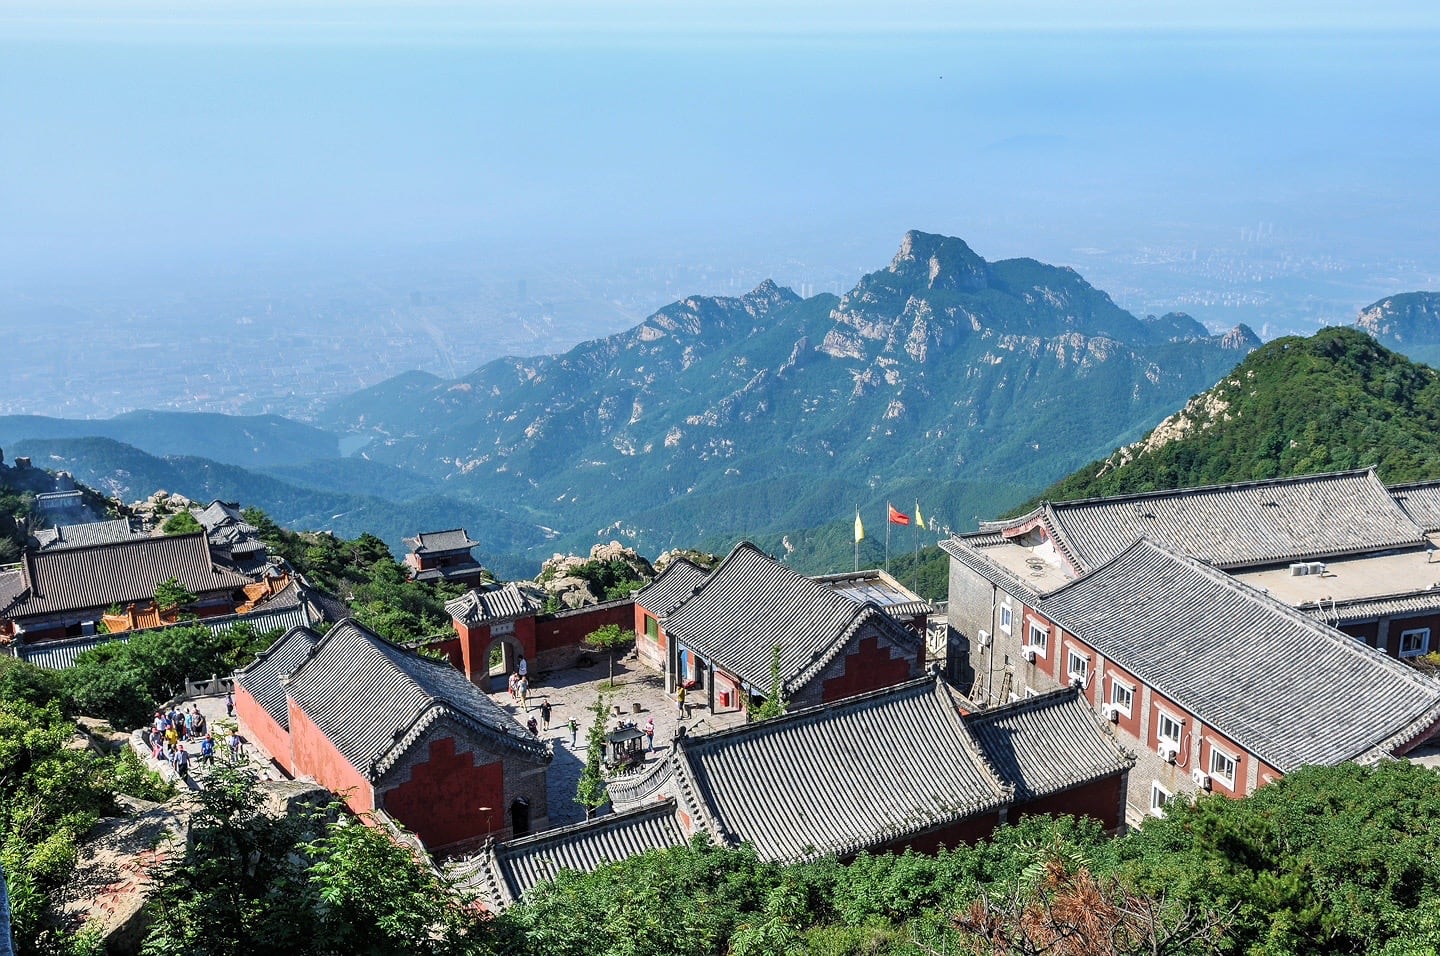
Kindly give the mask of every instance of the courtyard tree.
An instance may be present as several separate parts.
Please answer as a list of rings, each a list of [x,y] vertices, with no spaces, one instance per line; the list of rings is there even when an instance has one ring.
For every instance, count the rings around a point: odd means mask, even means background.
[[[616,624],[607,624],[591,632],[584,638],[584,642],[587,646],[600,650],[606,650],[609,655],[609,679],[612,685],[614,681],[614,658],[616,649],[635,642],[636,636],[635,631],[628,629],[622,629]]]
[[[161,530],[166,536],[172,536],[199,533],[204,530],[200,523],[190,511],[181,511],[167,519],[163,524]]]
[[[576,801],[585,809],[587,819],[592,819],[596,811],[605,804],[608,798],[602,766],[606,731],[607,707],[604,695],[599,694],[592,708],[593,719],[587,734],[587,746],[585,764],[577,785]]]

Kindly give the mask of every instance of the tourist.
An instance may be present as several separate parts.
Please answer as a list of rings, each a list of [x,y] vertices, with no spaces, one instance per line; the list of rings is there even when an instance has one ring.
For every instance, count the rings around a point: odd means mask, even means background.
[[[215,749],[213,738],[210,733],[206,733],[201,741],[200,762],[208,767],[213,764]]]
[[[526,723],[527,728],[531,734],[537,737],[539,736],[539,731],[536,719],[535,717],[531,716]]]
[[[540,707],[540,712],[544,730],[548,733],[550,726],[552,711],[552,706],[547,696]]]
[[[518,663],[517,671],[520,677],[524,678],[528,676],[528,665],[526,660],[522,655]]]
[[[226,707],[227,717],[232,718],[233,719],[235,711],[233,691],[227,691],[226,698]]]
[[[188,778],[189,772],[189,755],[182,743],[174,755],[174,765],[175,771],[178,777],[183,779]]]
[[[677,693],[677,716],[684,718],[688,716],[686,709],[686,689],[683,684],[679,686]]]
[[[649,716],[645,725],[644,730],[648,743],[648,750],[653,752],[654,748],[655,725],[653,716]]]
[[[576,745],[576,737],[579,725],[577,719],[572,717],[569,721],[568,725],[571,735],[571,742],[572,748]]]
[[[508,680],[509,692],[513,702],[518,700],[519,694],[518,690],[521,677],[518,672],[512,672]]]
[[[239,733],[237,729],[231,733],[228,741],[232,762],[237,762],[241,759],[243,752],[244,740]]]
[[[529,713],[528,692],[529,686],[528,681],[525,677],[521,677],[517,685],[520,702],[526,712]]]

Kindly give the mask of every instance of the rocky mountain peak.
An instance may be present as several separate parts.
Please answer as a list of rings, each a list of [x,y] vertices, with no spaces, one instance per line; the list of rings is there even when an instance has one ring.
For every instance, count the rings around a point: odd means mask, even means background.
[[[923,284],[924,288],[943,291],[977,291],[989,285],[985,260],[977,254],[961,239],[913,231],[906,232],[899,249],[888,268],[889,272],[911,283]]]
[[[1362,309],[1357,317],[1356,326],[1381,341],[1393,346],[1420,344],[1432,344],[1440,342],[1440,292],[1414,292],[1389,296]]]
[[[1224,334],[1221,339],[1221,349],[1239,351],[1247,353],[1259,347],[1264,343],[1248,325],[1241,323]]]

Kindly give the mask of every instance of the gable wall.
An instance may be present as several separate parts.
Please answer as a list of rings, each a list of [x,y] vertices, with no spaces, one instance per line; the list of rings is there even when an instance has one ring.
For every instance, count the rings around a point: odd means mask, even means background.
[[[236,716],[250,734],[291,776],[295,775],[293,748],[289,731],[278,724],[238,680],[234,683],[233,692]]]
[[[417,835],[429,850],[438,850],[482,841],[489,836],[507,840],[512,834],[508,819],[509,801],[506,797],[506,766],[503,757],[477,745],[473,735],[452,722],[441,719],[431,726],[377,785],[378,802],[385,811]]]
[[[375,809],[375,797],[373,788],[368,780],[351,765],[347,758],[336,749],[323,732],[291,697],[287,696],[294,771],[297,776],[306,775],[313,777],[319,784],[339,796],[354,814],[365,814]]]
[[[923,671],[923,648],[903,646],[894,642],[872,621],[862,626],[849,640],[843,649],[821,673],[793,692],[789,703],[791,710],[814,706],[899,684],[920,676]]]

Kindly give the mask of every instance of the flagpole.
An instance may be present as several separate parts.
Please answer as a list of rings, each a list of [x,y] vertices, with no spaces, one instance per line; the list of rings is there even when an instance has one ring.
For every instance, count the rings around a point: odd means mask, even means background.
[[[913,520],[914,560],[912,566],[912,589],[918,593],[918,553],[919,549],[918,540],[918,533],[920,526],[921,516],[917,499],[915,503],[915,509],[913,515]]]
[[[887,500],[886,540],[885,553],[885,568],[887,575],[890,570],[890,542],[891,526],[894,522],[890,520],[890,512],[894,510]]]
[[[859,552],[862,529],[860,522],[860,515],[857,503],[856,508],[856,532],[854,536],[854,571],[858,572]]]

